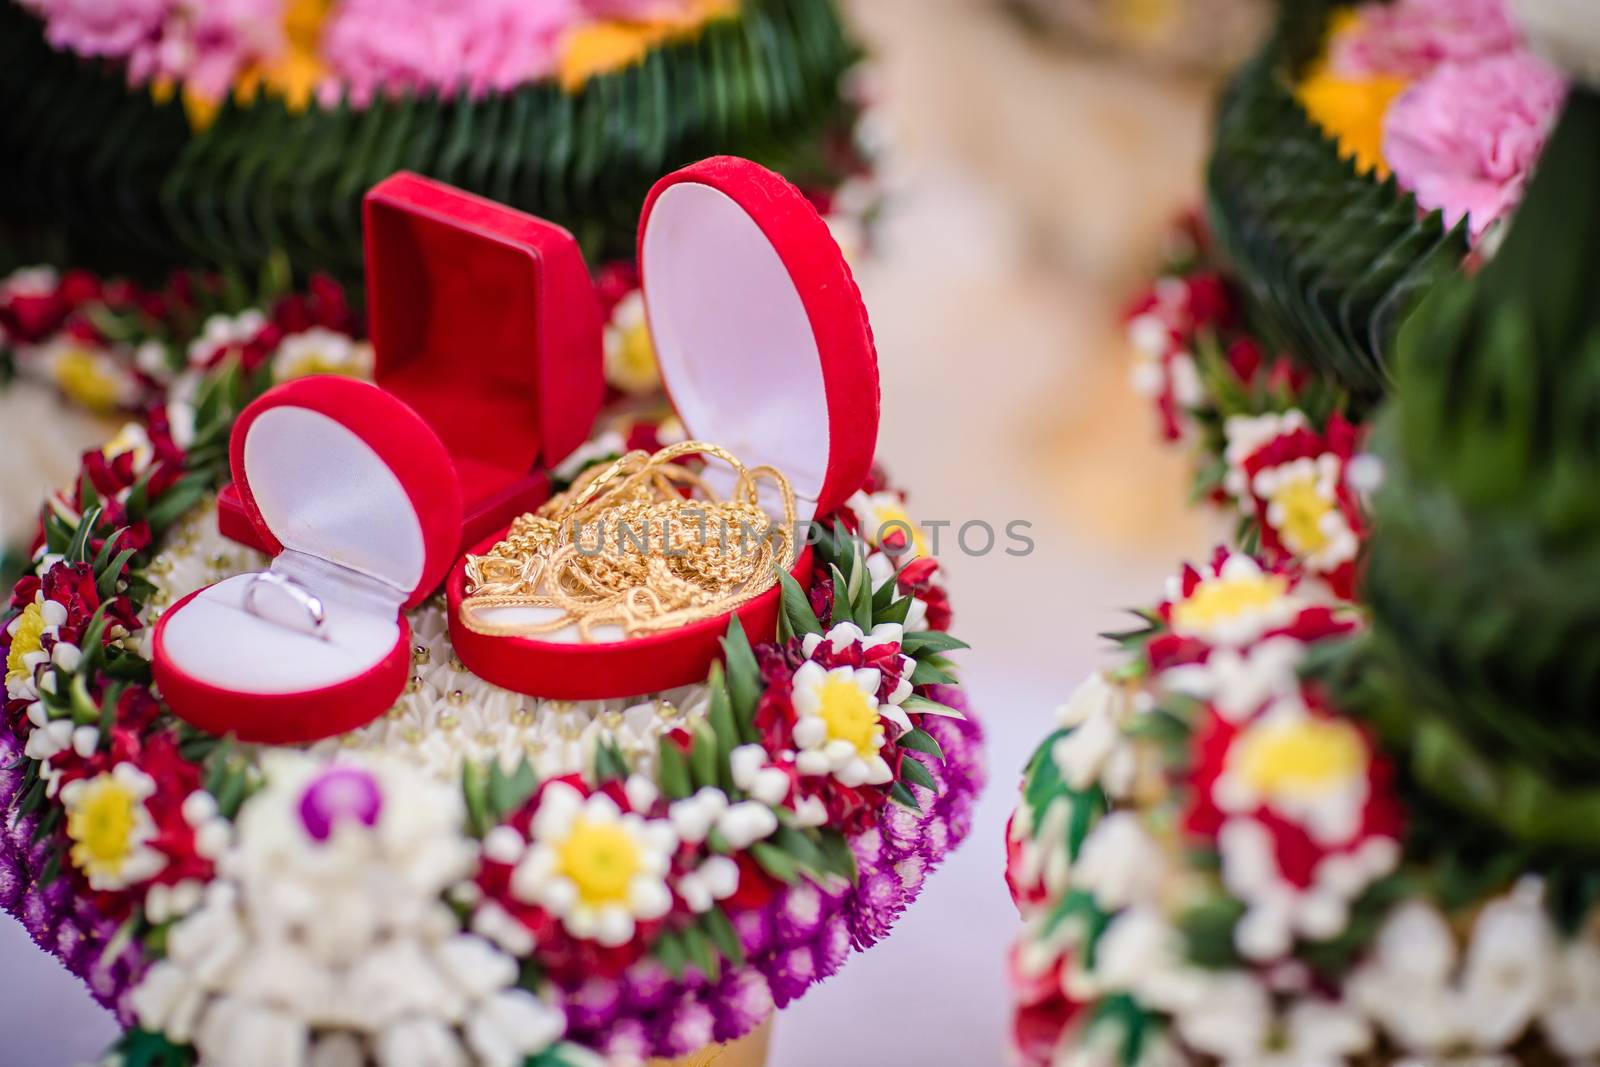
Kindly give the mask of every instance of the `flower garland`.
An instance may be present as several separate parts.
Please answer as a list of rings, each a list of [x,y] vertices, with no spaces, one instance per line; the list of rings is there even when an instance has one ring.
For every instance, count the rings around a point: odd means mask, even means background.
[[[1380,480],[1377,463],[1365,454],[1366,410],[1335,385],[1308,373],[1288,355],[1271,355],[1243,319],[1244,302],[1233,281],[1216,264],[1199,220],[1189,219],[1174,232],[1173,255],[1163,276],[1130,304],[1124,318],[1133,355],[1132,385],[1154,405],[1163,437],[1188,446],[1195,457],[1195,499],[1207,500],[1238,517],[1237,543],[1275,565],[1291,563],[1344,600],[1353,597],[1361,549],[1370,528],[1363,501]]]
[[[753,647],[735,624],[706,683],[633,701],[572,705],[526,699],[473,678],[452,655],[438,603],[414,612],[414,679],[394,709],[363,730],[300,750],[245,748],[178,723],[152,690],[143,641],[164,608],[194,589],[260,562],[216,533],[212,494],[225,476],[228,430],[241,407],[280,377],[370,366],[335,285],[260,302],[235,299],[224,284],[189,276],[156,293],[37,272],[0,307],[21,370],[53,336],[79,333],[158,405],[103,449],[86,454],[79,483],[49,500],[25,575],[0,623],[7,689],[0,769],[0,902],[130,1027],[117,1051],[122,1063],[410,1062],[420,1048],[437,1060],[548,1066],[684,1055],[741,1036],[887,933],[931,870],[966,833],[982,775],[978,734],[945,656],[958,649],[936,561],[873,518],[899,497],[876,476],[821,537],[810,593],[786,577],[779,640]],[[599,461],[622,441],[672,433],[630,415],[572,465]]]
[[[1390,463],[1391,489],[1376,495],[1385,471],[1369,454],[1369,402],[1304,369],[1303,353],[1270,354],[1244,316],[1243,284],[1218,268],[1197,223],[1182,228],[1168,273],[1129,310],[1137,386],[1153,400],[1166,438],[1187,443],[1197,458],[1197,494],[1239,517],[1237,545],[1181,572],[1135,630],[1119,635],[1121,664],[1084,682],[1029,765],[1009,833],[1008,878],[1026,926],[1011,958],[1018,997],[1015,1040],[1022,1062],[1241,1065],[1589,1062],[1600,1051],[1600,907],[1591,857],[1560,834],[1587,834],[1586,793],[1520,774],[1516,754],[1482,753],[1428,715],[1499,678],[1549,677],[1480,663],[1456,651],[1419,684],[1431,637],[1393,622],[1431,593],[1447,602],[1434,624],[1452,638],[1480,634],[1472,591],[1450,600],[1467,569],[1445,565],[1404,586],[1394,576],[1437,561],[1443,521],[1392,554],[1409,515],[1439,516],[1481,540],[1485,560],[1506,552],[1499,529],[1457,518],[1456,501],[1402,484],[1403,463]],[[1382,438],[1390,459],[1426,444],[1455,471],[1495,458],[1497,413],[1538,384],[1583,397],[1573,343],[1524,340],[1524,349],[1484,341],[1482,353],[1420,315],[1406,326],[1409,354]],[[1593,166],[1594,101],[1580,98],[1569,109],[1515,231],[1428,305],[1462,309],[1465,290],[1485,325],[1513,319],[1534,283],[1526,268],[1570,238],[1569,263],[1588,265],[1593,233],[1564,231],[1575,163]],[[1518,40],[1496,2],[1400,2],[1359,8],[1334,34],[1334,54],[1409,77],[1454,77]],[[1499,721],[1508,736],[1555,744],[1583,736],[1581,707],[1564,736],[1548,708],[1521,699]],[[1566,660],[1565,630],[1533,639],[1522,622],[1545,610],[1533,597],[1527,613],[1471,646],[1480,657],[1526,646]],[[1509,527],[1566,514],[1555,508],[1516,509],[1496,498]],[[1485,377],[1465,391],[1462,367],[1481,354]],[[1469,570],[1485,588],[1505,584],[1505,576],[1487,565]],[[1535,344],[1548,342],[1569,361],[1544,369]],[[1419,409],[1450,437],[1403,425]],[[1462,690],[1435,696],[1423,686],[1460,675]],[[1530,476],[1512,466],[1501,479],[1520,488]],[[1463,410],[1460,396],[1473,396],[1490,420]],[[1542,543],[1527,554],[1540,563],[1554,552]],[[1587,304],[1564,310],[1584,325]],[[1527,374],[1503,376],[1506,357]],[[1375,505],[1386,525],[1373,541]]]
[[[1600,945],[1596,894],[1516,871],[1453,852],[1428,802],[1392,763],[1367,723],[1332,699],[1318,667],[1366,624],[1358,606],[1322,602],[1307,579],[1234,550],[1220,549],[1209,567],[1187,569],[1137,632],[1121,635],[1124,663],[1080,685],[1026,771],[1021,802],[1008,829],[1008,882],[1026,923],[1011,960],[1018,1005],[1013,1039],[1023,1063],[1042,1066],[1092,1061],[1125,1065],[1203,1062],[1226,1065],[1457,1062],[1455,1056],[1517,1056],[1517,1062],[1571,1062],[1600,1054]]]

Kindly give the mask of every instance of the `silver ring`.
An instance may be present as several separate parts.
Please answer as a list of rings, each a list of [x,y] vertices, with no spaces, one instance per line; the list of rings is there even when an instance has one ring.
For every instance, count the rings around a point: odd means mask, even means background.
[[[258,593],[265,584],[285,594],[303,610],[307,625],[299,627],[302,631],[320,639],[325,637],[326,611],[322,600],[298,582],[281,574],[269,571],[257,574],[247,586],[244,599],[244,606],[248,612],[267,621],[282,622],[279,618],[269,616],[261,611],[258,601]]]

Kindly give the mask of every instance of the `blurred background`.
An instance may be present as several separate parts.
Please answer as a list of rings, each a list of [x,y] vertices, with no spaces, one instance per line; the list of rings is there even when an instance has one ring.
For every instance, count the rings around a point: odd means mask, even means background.
[[[1071,688],[1103,659],[1104,644],[1092,635],[1122,625],[1124,606],[1152,601],[1177,558],[1200,556],[1223,532],[1184,505],[1188,479],[1182,453],[1160,446],[1150,409],[1130,389],[1120,309],[1160,257],[1163,234],[1174,217],[1197,202],[1215,74],[1248,47],[1260,10],[1237,0],[850,0],[844,6],[874,55],[890,199],[879,250],[858,269],[878,337],[883,383],[882,459],[912,495],[912,513],[924,521],[1030,522],[1035,551],[1026,558],[946,556],[958,631],[977,651],[963,654],[964,677],[989,733],[990,786],[969,840],[929,885],[889,943],[858,957],[779,1018],[773,1063],[780,1067],[1003,1063],[1009,1023],[1004,955],[1018,924],[1002,879],[1003,831],[1021,768]],[[7,1064],[53,1064],[91,1058],[114,1037],[112,1023],[55,962],[33,949],[16,922],[0,923]],[[107,434],[93,419],[64,411],[62,419],[29,419],[77,442],[6,433],[6,449],[52,455],[60,465],[33,487],[4,486],[6,499],[36,499],[75,467],[75,451]],[[20,406],[55,402],[22,386],[0,399],[0,423],[10,423]],[[40,475],[37,461],[7,462],[8,478]]]

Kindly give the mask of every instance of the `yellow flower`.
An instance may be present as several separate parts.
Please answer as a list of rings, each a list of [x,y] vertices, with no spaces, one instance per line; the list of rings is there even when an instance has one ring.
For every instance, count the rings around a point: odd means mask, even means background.
[[[1352,159],[1359,173],[1373,172],[1380,180],[1389,177],[1390,168],[1383,154],[1384,120],[1393,101],[1409,87],[1409,81],[1398,76],[1378,74],[1356,77],[1338,76],[1324,60],[1316,65],[1297,89],[1296,96],[1314,122],[1338,142],[1341,157]],[[1329,36],[1329,50],[1343,36],[1360,30],[1361,14],[1347,11],[1334,19]]]
[[[28,661],[29,657],[42,653],[42,637],[47,627],[41,606],[36,602],[26,606],[22,613],[12,625],[12,641],[7,657],[6,680],[8,684],[17,681],[24,681],[32,677],[33,667]]]
[[[1241,779],[1260,795],[1271,798],[1293,797],[1310,800],[1343,788],[1348,783],[1367,774],[1369,755],[1360,733],[1349,722],[1307,718],[1262,723],[1241,737],[1229,761]]]
[[[1284,598],[1288,591],[1288,580],[1284,575],[1258,572],[1236,576],[1219,576],[1202,581],[1190,597],[1173,606],[1173,627],[1181,630],[1204,631],[1224,622],[1273,607]]]
[[[792,701],[797,717],[793,730],[797,770],[805,776],[832,776],[850,788],[868,784],[884,784],[893,780],[893,772],[881,753],[887,737],[883,723],[885,714],[900,715],[896,721],[907,729],[910,721],[891,706],[880,704],[877,695],[883,677],[878,669],[855,670],[845,665],[828,670],[812,659],[798,667],[792,679]]]
[[[898,495],[891,492],[867,493],[861,492],[852,497],[846,505],[857,514],[862,526],[862,533],[873,547],[882,548],[885,540],[903,543],[909,536],[909,551],[889,551],[899,563],[929,555],[930,548],[922,531],[906,510]]]
[[[147,844],[155,836],[155,827],[144,801],[155,793],[155,782],[132,764],[121,763],[108,773],[70,783],[62,789],[61,798],[67,813],[66,834],[73,843],[69,855],[72,862],[86,875],[92,887],[99,890],[115,890],[152,878],[166,865],[166,858]]]
[[[113,412],[124,403],[125,395],[124,381],[111,367],[102,353],[77,344],[69,343],[62,346],[56,353],[53,372],[56,383],[70,399],[92,412],[102,414]]]
[[[580,817],[574,824],[566,840],[558,847],[559,869],[575,885],[580,903],[592,907],[627,903],[633,881],[644,869],[642,850],[632,835],[618,823],[595,822]]]
[[[630,294],[619,303],[605,331],[605,376],[610,385],[626,394],[639,395],[653,392],[661,385],[655,350],[646,315],[642,293],[636,291]]]
[[[884,731],[879,718],[876,695],[869,697],[853,680],[830,675],[821,686],[818,696],[817,714],[826,726],[829,740],[842,740],[851,744],[860,758],[871,759],[881,748]]]
[[[1390,169],[1382,152],[1384,120],[1391,104],[1409,85],[1404,79],[1385,75],[1356,78],[1340,77],[1322,67],[1309,76],[1299,87],[1296,95],[1314,122],[1337,141],[1341,156],[1352,160],[1360,173],[1372,172],[1380,179],[1389,177]]]
[[[642,60],[651,49],[668,41],[690,35],[712,19],[732,16],[737,10],[737,0],[698,0],[678,17],[644,22],[602,22],[579,27],[567,35],[558,64],[558,76],[562,88],[569,92],[577,92],[593,77],[612,72]]]
[[[1334,502],[1320,490],[1315,476],[1287,480],[1271,498],[1271,506],[1282,509],[1283,518],[1280,531],[1285,540],[1297,551],[1304,554],[1314,554],[1328,545],[1329,537],[1323,527],[1324,517],[1334,509]]]

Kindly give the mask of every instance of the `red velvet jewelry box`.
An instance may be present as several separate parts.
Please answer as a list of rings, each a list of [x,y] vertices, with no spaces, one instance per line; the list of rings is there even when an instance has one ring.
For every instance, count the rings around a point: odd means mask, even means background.
[[[173,712],[201,729],[254,742],[283,744],[309,741],[359,728],[389,708],[405,687],[410,665],[410,629],[404,613],[433,593],[456,558],[462,519],[460,482],[454,457],[417,411],[369,382],[319,375],[280,385],[249,405],[235,424],[229,454],[241,507],[259,542],[268,545],[275,556],[269,573],[234,576],[186,596],[161,616],[154,631],[152,657],[155,680]]]
[[[375,382],[419,414],[448,450],[460,484],[463,524],[458,546],[470,545],[545,501],[551,488],[546,472],[587,439],[604,394],[600,307],[581,253],[571,233],[549,222],[421,176],[401,172],[374,186],[364,198],[364,228],[370,332],[375,354]],[[219,497],[219,527],[231,539],[272,552],[244,511],[237,487],[227,487]]]
[[[771,465],[789,477],[799,499],[801,521],[829,513],[867,482],[876,447],[880,403],[876,354],[867,312],[842,253],[813,205],[787,180],[748,160],[724,157],[704,161],[662,179],[649,194],[639,227],[638,258],[647,313],[663,382],[689,437],[722,445],[749,466]],[[537,638],[482,635],[459,621],[466,580],[464,559],[453,570],[447,584],[452,641],[457,655],[476,675],[509,689],[555,699],[601,699],[645,694],[705,680],[730,616],[638,638],[583,642],[574,631]],[[776,587],[735,612],[754,642],[772,639],[782,592]],[[795,566],[795,577],[809,585],[810,551]],[[504,530],[473,546],[471,552],[485,553],[504,536]],[[500,609],[513,624],[530,609]]]

